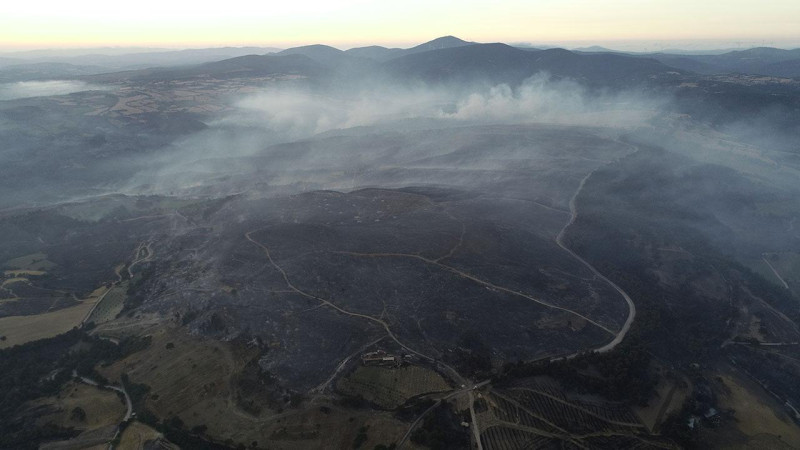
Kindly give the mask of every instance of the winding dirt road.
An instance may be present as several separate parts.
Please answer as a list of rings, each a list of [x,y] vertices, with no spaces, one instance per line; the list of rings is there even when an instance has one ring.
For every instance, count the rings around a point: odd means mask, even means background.
[[[595,171],[592,171],[582,179],[577,190],[570,199],[569,204],[571,215],[570,219],[557,235],[556,242],[561,248],[592,271],[596,276],[604,281],[617,291],[625,300],[628,306],[629,310],[628,316],[625,322],[612,341],[594,350],[594,352],[601,353],[607,352],[612,350],[620,343],[621,343],[628,332],[636,316],[636,308],[634,303],[628,294],[621,288],[602,274],[593,266],[587,261],[573,251],[564,244],[564,236],[567,230],[576,220],[578,216],[576,201],[586,182]],[[574,354],[567,357],[568,359],[575,356]]]
[[[256,230],[245,233],[246,239],[261,248],[264,252],[272,266],[280,273],[286,284],[291,290],[305,297],[319,301],[323,305],[331,308],[343,314],[353,317],[361,318],[378,324],[384,328],[388,336],[402,348],[416,355],[445,369],[453,375],[454,379],[463,384],[465,380],[455,369],[444,363],[411,348],[398,339],[387,323],[382,319],[367,315],[353,312],[344,309],[324,298],[319,297],[304,291],[296,287],[290,280],[283,268],[275,262],[271,255],[268,247],[252,238],[251,234]]]

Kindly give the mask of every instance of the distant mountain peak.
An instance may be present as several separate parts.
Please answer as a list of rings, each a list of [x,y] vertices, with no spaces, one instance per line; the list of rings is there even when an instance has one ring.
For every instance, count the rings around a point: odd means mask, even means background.
[[[328,45],[320,44],[314,44],[310,45],[289,48],[278,53],[281,54],[304,54],[310,52],[325,52],[335,54],[343,53],[343,51],[334,47]]]
[[[411,48],[409,52],[417,52],[435,50],[458,47],[475,44],[472,42],[468,42],[454,36],[449,35],[447,36],[443,36]]]

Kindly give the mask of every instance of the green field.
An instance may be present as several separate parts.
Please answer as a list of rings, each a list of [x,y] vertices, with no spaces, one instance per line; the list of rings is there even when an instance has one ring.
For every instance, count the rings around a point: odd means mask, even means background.
[[[417,366],[407,366],[399,368],[392,368],[360,366],[351,374],[337,383],[339,391],[348,395],[360,396],[369,401],[387,409],[392,409],[401,405],[410,398],[424,393],[445,391],[451,388],[446,382],[436,371]]]
[[[129,282],[126,281],[112,288],[104,297],[92,313],[87,322],[93,322],[96,324],[104,323],[115,319],[122,310]]]
[[[4,263],[4,266],[11,269],[19,269],[27,271],[43,271],[56,265],[47,259],[47,255],[43,253],[36,253],[22,256],[9,260]]]

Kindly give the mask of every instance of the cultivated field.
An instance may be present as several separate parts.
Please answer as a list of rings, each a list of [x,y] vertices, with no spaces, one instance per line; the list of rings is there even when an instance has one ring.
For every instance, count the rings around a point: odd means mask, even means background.
[[[233,345],[212,339],[188,335],[183,331],[163,324],[142,333],[152,333],[152,342],[148,348],[110,366],[97,368],[102,374],[117,383],[122,373],[127,373],[132,382],[146,384],[151,389],[146,396],[145,406],[164,421],[176,416],[185,423],[187,429],[200,425],[207,425],[207,435],[219,441],[229,440],[249,446],[253,441],[259,442],[259,448],[292,449],[321,448],[351,448],[361,428],[367,427],[367,439],[361,448],[370,449],[379,444],[389,445],[399,439],[408,428],[408,424],[394,418],[391,414],[377,411],[344,409],[331,403],[325,398],[305,398],[297,407],[274,412],[266,408],[257,416],[244,411],[236,404],[234,382],[236,376],[253,357],[256,350],[238,348]],[[418,381],[427,369],[411,370]],[[144,439],[152,435],[135,428],[136,433],[143,433]],[[125,436],[135,444],[140,441],[134,436]],[[117,322],[110,322],[103,326],[112,326]]]
[[[734,409],[738,429],[752,440],[763,442],[769,436],[776,438],[793,448],[800,448],[800,428],[785,414],[780,413],[763,398],[763,394],[753,392],[748,386],[729,375],[719,375],[724,387],[719,397],[720,406],[724,409]]]
[[[573,445],[579,447],[605,446],[606,448],[625,447],[649,448],[654,447],[670,448],[657,437],[651,435],[627,405],[578,399],[568,396],[555,384],[546,380],[528,379],[518,383],[512,388],[491,390],[476,403],[482,445],[487,449],[538,448],[550,445]],[[604,442],[593,442],[600,437]]]
[[[80,325],[83,320],[103,295],[108,288],[102,287],[92,292],[89,297],[76,306],[36,315],[28,316],[13,316],[0,318],[0,335],[5,336],[5,340],[0,341],[0,349],[58,335]]]
[[[136,421],[134,421],[126,428],[120,437],[119,445],[116,448],[120,450],[143,450],[146,443],[153,441],[162,437],[161,433],[146,425]]]
[[[87,322],[93,322],[99,324],[113,320],[122,310],[129,282],[126,281],[116,286],[115,286],[104,296],[102,300],[93,311]]]
[[[665,373],[665,368],[658,365],[654,369],[662,374],[655,389],[656,393],[649,403],[646,407],[634,406],[633,411],[651,432],[658,431],[658,428],[662,421],[672,413],[680,410],[685,400],[691,391],[691,388],[685,380],[680,379],[673,375]]]
[[[78,430],[91,430],[117,424],[124,416],[126,408],[124,403],[115,392],[76,382],[68,382],[57,396],[49,397],[36,401],[37,406],[47,406],[52,412],[46,414],[39,418],[40,423],[52,423],[64,427],[73,427]],[[85,413],[85,419],[81,420],[72,415],[74,408],[81,408]]]
[[[43,253],[34,253],[9,260],[5,262],[4,266],[13,269],[18,269],[25,272],[33,271],[37,274],[42,271],[51,268],[55,264],[47,260],[47,255]]]
[[[401,405],[410,398],[424,393],[445,391],[451,388],[440,375],[432,370],[417,366],[407,366],[398,368],[370,367],[359,366],[354,372],[337,383],[338,390],[347,395],[359,396],[386,409],[392,409]]]
[[[57,396],[40,399],[32,403],[34,408],[44,408],[47,412],[36,420],[41,427],[50,424],[64,428],[72,428],[81,433],[77,436],[69,440],[50,442],[45,444],[40,448],[53,450],[106,448],[109,441],[113,438],[119,422],[125,415],[126,408],[124,403],[116,393],[77,382],[68,382]]]

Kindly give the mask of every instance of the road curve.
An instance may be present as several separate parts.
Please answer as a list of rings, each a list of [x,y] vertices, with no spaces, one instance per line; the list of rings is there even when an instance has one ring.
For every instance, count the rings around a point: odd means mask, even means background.
[[[328,307],[348,316],[360,318],[371,321],[378,324],[383,327],[389,337],[405,350],[446,370],[453,376],[454,380],[460,384],[465,384],[465,379],[456,370],[449,365],[441,361],[417,351],[403,343],[399,339],[390,328],[387,322],[379,318],[363,314],[351,312],[335,304],[324,298],[319,297],[304,291],[296,287],[289,279],[288,275],[284,270],[272,257],[268,247],[264,244],[252,238],[251,234],[258,230],[253,230],[244,234],[245,238],[249,241],[262,249],[270,263],[281,275],[288,287],[293,291],[305,297],[319,301],[323,305]]]
[[[578,216],[576,201],[586,182],[595,171],[592,171],[582,179],[577,189],[569,201],[569,205],[571,216],[567,224],[561,229],[556,238],[557,245],[588,268],[598,277],[607,283],[619,293],[625,300],[628,306],[629,310],[628,316],[625,322],[612,341],[592,351],[602,353],[613,350],[620,343],[621,343],[628,332],[636,316],[636,308],[634,303],[628,294],[615,283],[602,274],[591,264],[573,251],[564,244],[564,236],[567,230],[576,220]],[[566,358],[571,358],[577,354],[574,354]]]
[[[101,384],[94,380],[87,377],[81,376],[73,369],[72,376],[85,384],[103,389],[112,390],[121,393],[124,397],[126,404],[126,413],[121,423],[128,421],[132,417],[133,409],[131,398],[123,386],[105,385]]]

